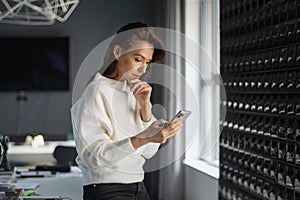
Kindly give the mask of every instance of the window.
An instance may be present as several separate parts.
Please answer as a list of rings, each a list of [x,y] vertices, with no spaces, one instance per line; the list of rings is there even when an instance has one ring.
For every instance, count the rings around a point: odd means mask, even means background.
[[[190,162],[187,160],[198,160],[216,168],[218,168],[219,160],[219,140],[220,130],[219,126],[220,112],[220,108],[219,104],[221,97],[220,93],[223,93],[220,83],[221,82],[219,66],[219,14],[219,4],[218,0],[186,0],[186,9],[185,30],[187,38],[188,38],[201,45],[198,49],[193,48],[191,42],[186,42],[186,60],[189,60],[189,57],[199,57],[191,63],[186,61],[186,76],[189,80],[189,85],[193,87],[193,91],[197,91],[196,94],[186,93],[186,104],[189,104],[190,95],[196,95],[199,101],[199,122],[192,122],[191,126],[200,126],[197,130],[197,136],[194,140],[191,146],[187,148],[186,157],[186,162]],[[194,139],[188,137],[185,141],[191,141]],[[187,127],[185,132],[189,133],[189,128]],[[218,174],[211,175],[218,178]],[[218,170],[214,170],[214,173],[218,173]],[[198,72],[198,76],[194,74]],[[186,145],[191,145],[187,142]]]

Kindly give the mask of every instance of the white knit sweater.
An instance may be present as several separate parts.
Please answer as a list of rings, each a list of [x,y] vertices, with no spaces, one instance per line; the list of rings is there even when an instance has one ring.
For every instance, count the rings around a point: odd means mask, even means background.
[[[144,173],[143,166],[146,158],[150,158],[158,151],[159,143],[149,143],[135,150],[132,145],[129,138],[146,129],[152,122],[156,120],[154,116],[149,122],[144,122],[141,118],[140,108],[126,81],[119,81],[105,77],[97,73],[94,79],[86,88],[81,96],[71,109],[72,122],[75,141],[78,154],[76,161],[83,173],[83,185],[98,183],[129,183],[142,181],[144,177]]]

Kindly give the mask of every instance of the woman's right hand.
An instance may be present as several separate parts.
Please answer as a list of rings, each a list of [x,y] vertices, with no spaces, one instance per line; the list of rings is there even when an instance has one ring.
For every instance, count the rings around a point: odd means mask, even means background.
[[[149,138],[151,142],[164,144],[168,139],[174,137],[182,126],[182,122],[178,121],[167,125],[166,121],[162,120],[158,120],[155,122],[145,130],[145,131]],[[159,127],[159,131],[157,131],[155,133],[155,129],[157,130],[157,127]]]
[[[151,142],[164,144],[168,139],[176,135],[176,134],[182,126],[182,122],[178,121],[167,125],[167,121],[161,119],[154,122],[146,129],[144,131],[133,137],[131,139],[132,144],[136,149],[143,145]]]

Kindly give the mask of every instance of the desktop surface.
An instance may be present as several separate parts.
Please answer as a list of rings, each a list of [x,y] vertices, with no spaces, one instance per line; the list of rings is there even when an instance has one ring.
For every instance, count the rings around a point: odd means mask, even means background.
[[[82,186],[82,175],[80,170],[78,167],[72,166],[71,168],[71,172],[65,173],[57,173],[54,175],[48,177],[48,176],[41,178],[19,178],[17,179],[17,183],[25,186],[28,185],[38,185],[36,189],[35,188],[35,193],[38,194],[45,196],[58,196],[72,199],[73,200],[82,200],[83,195]]]

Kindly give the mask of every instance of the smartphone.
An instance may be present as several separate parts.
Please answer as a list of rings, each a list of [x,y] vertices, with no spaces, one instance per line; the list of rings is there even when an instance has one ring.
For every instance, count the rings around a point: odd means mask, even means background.
[[[191,111],[181,110],[172,118],[172,120],[167,124],[173,123],[171,122],[179,121],[184,122],[187,117],[191,114]]]

